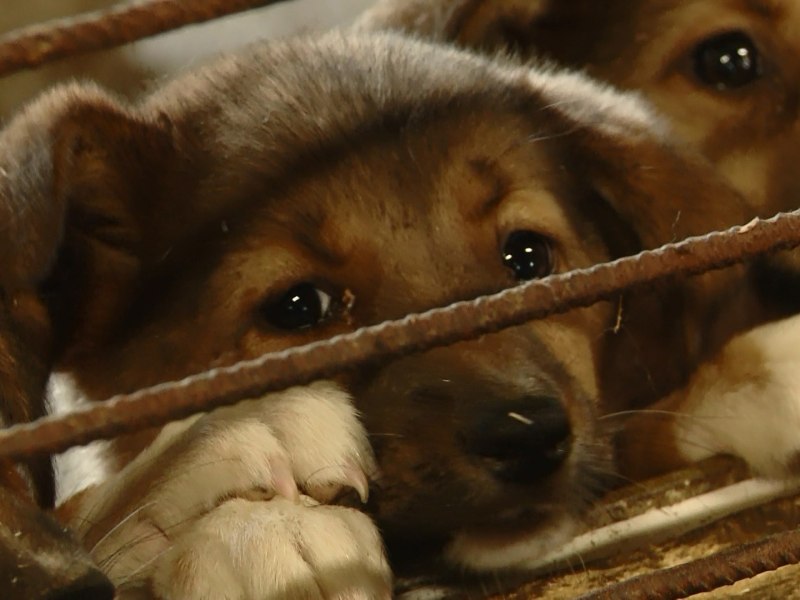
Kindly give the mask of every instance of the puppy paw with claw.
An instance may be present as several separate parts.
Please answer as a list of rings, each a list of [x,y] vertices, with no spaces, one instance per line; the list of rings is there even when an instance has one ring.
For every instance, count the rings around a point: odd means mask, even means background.
[[[347,555],[352,561],[340,566],[349,572],[378,573],[380,581],[389,581],[379,537],[368,518],[351,509],[321,506],[351,487],[366,502],[370,478],[378,471],[367,438],[349,396],[332,383],[321,382],[228,407],[166,426],[155,441],[116,477],[81,497],[80,509],[74,518],[96,561],[120,588],[137,588],[155,576],[177,587],[211,557],[219,561],[220,569],[207,568],[221,579],[232,578],[238,583],[224,586],[235,598],[266,598],[256,590],[285,588],[292,572],[283,563],[307,559],[309,572],[340,564],[336,556]],[[165,597],[222,598],[221,591],[204,596],[199,592],[186,595],[167,593]],[[266,561],[257,576],[250,572],[253,560]],[[279,578],[275,585],[247,579],[253,577]],[[361,596],[328,594],[325,598],[356,598]],[[298,552],[300,556],[290,559],[286,549]],[[214,577],[206,584],[216,590]],[[352,532],[340,538],[345,530]]]

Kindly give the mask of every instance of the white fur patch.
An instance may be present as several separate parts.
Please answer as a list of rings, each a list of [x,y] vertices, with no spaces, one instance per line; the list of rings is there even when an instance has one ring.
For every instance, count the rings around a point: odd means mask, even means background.
[[[529,537],[523,537],[518,541],[501,544],[488,544],[479,538],[466,535],[457,536],[445,551],[449,562],[478,571],[513,568],[514,569],[527,569],[538,564],[539,560],[574,537],[578,530],[576,520],[569,516],[562,516],[531,533]]]
[[[800,315],[790,318],[753,329],[737,337],[726,346],[719,358],[701,366],[692,380],[689,398],[675,424],[675,434],[678,450],[684,458],[694,461],[719,453],[728,453],[741,457],[760,474],[783,476],[800,460]]]
[[[53,460],[56,491],[56,505],[60,505],[65,500],[88,487],[105,482],[114,470],[112,460],[109,454],[109,441],[96,441],[84,446],[74,447],[61,454],[54,456]],[[89,405],[90,401],[81,393],[71,376],[65,373],[54,373],[48,381],[47,394],[47,408],[49,413],[58,415],[71,413]]]

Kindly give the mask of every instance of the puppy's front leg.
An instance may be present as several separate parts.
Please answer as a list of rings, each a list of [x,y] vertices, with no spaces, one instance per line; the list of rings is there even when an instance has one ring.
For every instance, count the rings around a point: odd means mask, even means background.
[[[141,592],[161,598],[234,598],[261,600],[268,598],[370,598],[390,595],[391,579],[379,536],[368,517],[350,508],[322,505],[345,487],[353,487],[365,500],[369,477],[375,474],[375,465],[365,432],[347,395],[332,384],[324,382],[245,402],[166,427],[154,443],[112,480],[88,493],[72,519],[93,555],[125,596]]]
[[[778,477],[797,473],[800,467],[800,315],[752,329],[731,340],[715,358],[700,366],[685,387],[628,421],[618,439],[618,456],[621,470],[628,476],[644,477],[718,454],[731,454],[742,458],[759,474]]]

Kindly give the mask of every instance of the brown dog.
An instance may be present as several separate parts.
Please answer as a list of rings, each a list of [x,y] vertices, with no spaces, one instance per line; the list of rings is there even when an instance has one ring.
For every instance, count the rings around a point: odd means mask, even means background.
[[[206,369],[508,287],[518,282],[591,265],[690,235],[746,221],[747,207],[703,161],[664,142],[660,123],[636,99],[594,84],[582,76],[480,57],[391,35],[332,35],[255,46],[180,78],[131,108],[90,86],[60,88],[37,101],[10,123],[0,137],[0,212],[12,235],[0,240],[3,290],[29,299],[35,319],[9,320],[9,326],[26,331],[51,377],[48,402],[55,412]],[[606,436],[596,418],[599,404],[623,406],[649,401],[681,386],[697,365],[744,323],[750,295],[738,268],[688,281],[675,281],[471,341],[347,373],[328,381],[253,400],[151,431],[70,451],[56,460],[61,511],[123,594],[176,598],[370,598],[390,595],[390,576],[376,528],[364,513],[335,503],[349,487],[359,493],[390,547],[441,548],[452,563],[474,569],[524,568],[527,560],[567,538],[610,469]],[[25,374],[43,386],[41,371]]]
[[[489,52],[510,51],[523,57],[547,58],[623,88],[639,91],[668,117],[673,136],[696,147],[713,162],[721,174],[746,196],[752,216],[770,216],[778,211],[798,208],[800,181],[791,165],[800,157],[800,127],[797,114],[800,91],[796,55],[799,48],[800,5],[786,0],[689,0],[626,1],[596,2],[588,0],[468,0],[423,2],[383,0],[361,19],[362,28],[394,28],[444,42],[451,42]],[[758,468],[772,472],[785,471],[787,466],[754,455],[757,444],[772,445],[768,431],[740,452],[729,438],[745,433],[747,426],[716,429],[713,434],[690,432],[680,425],[701,420],[684,418],[698,407],[706,385],[701,385],[687,398],[688,388],[665,401],[660,408],[684,413],[677,421],[653,414],[640,416],[628,426],[622,440],[621,458],[629,473],[646,474],[718,451],[742,453]],[[752,271],[762,304],[773,318],[800,311],[798,253],[782,253],[761,260]],[[697,416],[707,421],[710,413],[740,414],[743,424],[753,416],[745,398],[756,392],[749,390],[731,394],[731,406],[701,409]],[[726,352],[724,361],[733,365],[751,363],[754,355],[746,341]],[[788,342],[779,340],[778,327],[752,335],[753,346],[761,349],[766,342],[785,348]],[[789,336],[796,328],[789,322],[782,331]],[[793,398],[793,384],[786,380],[787,394]],[[738,387],[748,387],[743,377]],[[792,363],[791,352],[784,360]]]

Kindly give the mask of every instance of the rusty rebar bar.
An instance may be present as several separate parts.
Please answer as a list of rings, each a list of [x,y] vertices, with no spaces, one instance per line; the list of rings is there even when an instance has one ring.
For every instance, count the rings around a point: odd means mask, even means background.
[[[209,21],[224,16],[285,1],[279,0],[130,0],[105,9],[66,18],[58,19],[9,32],[0,37],[0,76],[35,67],[50,61],[118,46],[193,24]]]
[[[775,570],[783,566],[800,563],[800,530],[795,529],[768,536],[756,541],[723,550],[714,554],[690,562],[640,575],[583,595],[577,600],[617,600],[621,598],[628,600],[675,600],[704,592],[708,592],[752,577],[758,574]]]
[[[454,343],[576,307],[589,305],[634,285],[641,285],[674,275],[691,275],[726,266],[765,252],[800,245],[800,214],[799,210],[764,220],[755,220],[747,225],[694,238],[590,268],[552,276],[488,296],[365,328],[327,340],[278,352],[113,398],[68,415],[47,417],[0,431],[0,457],[18,457],[37,453],[62,451],[70,447],[160,424],[198,412],[329,376],[334,372],[375,360]]]

